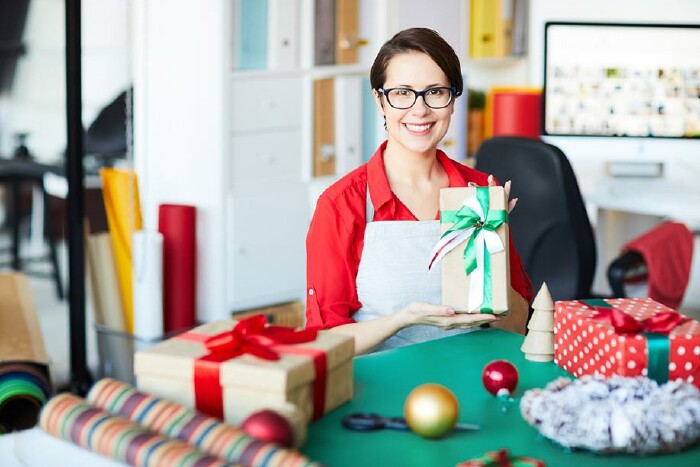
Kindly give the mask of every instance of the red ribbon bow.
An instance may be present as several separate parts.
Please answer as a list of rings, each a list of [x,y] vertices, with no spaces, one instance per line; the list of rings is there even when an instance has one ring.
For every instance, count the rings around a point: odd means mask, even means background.
[[[204,344],[210,352],[208,359],[216,359],[220,362],[245,354],[250,354],[263,359],[273,361],[281,359],[279,353],[274,350],[274,346],[280,344],[296,344],[314,341],[317,336],[317,331],[308,329],[302,330],[278,326],[267,326],[265,317],[260,314],[239,321],[233,329],[209,337],[204,340]]]
[[[241,320],[232,329],[212,336],[189,332],[176,336],[179,338],[203,343],[209,351],[208,354],[195,360],[194,375],[195,408],[202,412],[223,419],[223,393],[220,381],[220,363],[247,354],[271,361],[280,360],[279,351],[290,351],[285,345],[315,341],[318,331],[309,329],[301,330],[278,326],[267,326],[264,315],[255,315]],[[323,384],[325,389],[325,354],[315,349],[300,349],[291,352],[312,356],[317,373],[316,376],[319,381],[317,387]],[[324,397],[323,391],[320,387],[314,394],[314,400]],[[314,403],[314,409],[322,403]]]
[[[624,334],[635,334],[653,332],[653,333],[668,334],[677,326],[686,322],[690,319],[676,312],[670,311],[662,312],[648,318],[642,320],[638,320],[624,312],[618,309],[587,305],[595,310],[596,314],[591,317],[594,319],[603,320],[609,322],[615,329],[617,333]]]
[[[495,456],[493,457],[493,461],[496,462],[499,467],[512,467],[511,457],[507,449],[501,449],[495,453]]]

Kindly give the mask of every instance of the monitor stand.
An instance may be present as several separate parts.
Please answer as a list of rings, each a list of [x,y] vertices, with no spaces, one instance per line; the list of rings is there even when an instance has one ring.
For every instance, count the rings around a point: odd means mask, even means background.
[[[623,161],[610,161],[605,163],[605,172],[608,177],[619,178],[659,178],[663,176],[664,168],[663,162],[651,162]]]

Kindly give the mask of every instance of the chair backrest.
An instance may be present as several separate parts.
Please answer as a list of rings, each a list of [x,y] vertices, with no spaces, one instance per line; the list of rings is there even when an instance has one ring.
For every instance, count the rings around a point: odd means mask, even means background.
[[[596,252],[595,239],[574,173],[568,160],[562,151],[556,147],[538,140],[514,137],[498,137],[484,141],[476,155],[476,168],[483,172],[492,174],[502,183],[512,180],[511,198],[519,199],[516,207],[509,217],[511,236],[536,290],[546,282],[554,300],[586,298],[590,296],[596,262]]]

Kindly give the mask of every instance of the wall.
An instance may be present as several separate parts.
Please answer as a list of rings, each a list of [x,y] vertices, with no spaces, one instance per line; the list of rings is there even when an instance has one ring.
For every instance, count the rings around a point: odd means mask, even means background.
[[[198,259],[197,282],[197,298],[200,320],[210,320],[224,316],[224,263],[221,259],[226,252],[225,241],[224,179],[227,175],[221,167],[228,136],[224,131],[226,96],[224,82],[228,48],[224,24],[231,13],[223,1],[198,2],[191,0],[133,0],[134,44],[134,165],[140,178],[141,198],[145,230],[157,230],[157,206],[162,203],[180,203],[197,206],[197,251]],[[188,126],[194,120],[197,124]]]

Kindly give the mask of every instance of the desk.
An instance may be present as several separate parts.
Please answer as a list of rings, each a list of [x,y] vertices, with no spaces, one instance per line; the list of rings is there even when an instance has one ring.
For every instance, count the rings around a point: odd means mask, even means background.
[[[523,337],[500,330],[485,330],[361,357],[355,359],[355,394],[354,399],[309,426],[308,441],[303,450],[308,456],[334,467],[353,466],[452,466],[461,461],[481,455],[485,452],[506,447],[514,454],[531,456],[544,460],[548,466],[636,466],[700,465],[700,445],[682,453],[649,457],[619,456],[600,456],[585,452],[569,453],[542,437],[521,418],[517,404],[504,414],[500,409],[498,401],[484,389],[481,383],[481,372],[486,363],[493,359],[504,358],[513,362],[519,370],[520,380],[516,394],[518,402],[525,390],[544,386],[550,379],[567,374],[552,363],[536,363],[527,361],[519,349]],[[401,415],[405,398],[413,387],[426,382],[434,382],[446,385],[455,393],[460,402],[460,422],[481,424],[481,431],[456,433],[440,440],[425,440],[411,433],[386,430],[372,433],[358,433],[343,429],[340,424],[342,417],[353,412],[376,412],[387,415]]]
[[[607,295],[611,293],[607,280],[607,267],[619,254],[623,245],[665,220],[673,220],[684,222],[693,231],[700,231],[700,190],[696,187],[684,186],[657,179],[604,179],[596,183],[595,191],[584,193],[585,202],[597,210],[596,234],[597,264],[593,287],[593,293]],[[691,305],[700,307],[700,299],[693,299]],[[688,290],[692,296],[700,294],[700,290]],[[692,275],[689,288],[694,282]],[[700,267],[700,261],[694,261]]]
[[[648,457],[620,456],[599,456],[585,452],[569,453],[542,437],[521,418],[518,406],[514,405],[505,413],[500,410],[499,402],[481,386],[481,372],[486,363],[493,359],[504,358],[513,362],[519,370],[520,380],[516,393],[517,401],[526,389],[542,387],[549,381],[566,373],[552,363],[536,363],[525,360],[519,348],[523,340],[522,336],[494,329],[489,329],[361,357],[355,359],[355,395],[353,399],[309,426],[308,439],[303,452],[313,459],[321,461],[330,467],[359,466],[412,467],[453,466],[458,462],[481,455],[486,451],[508,447],[513,454],[530,455],[544,460],[549,467],[568,466],[632,466],[639,467],[700,466],[700,445],[681,453]],[[414,387],[425,382],[441,383],[453,390],[460,402],[460,421],[480,424],[481,431],[456,433],[439,440],[425,440],[411,433],[386,430],[372,433],[359,433],[343,429],[339,421],[347,414],[362,411],[401,416],[405,397]],[[109,460],[47,435],[37,428],[0,437],[0,465],[70,467],[78,465],[110,467],[122,464]]]
[[[12,216],[12,234],[11,265],[14,270],[19,271],[24,268],[20,256],[20,224],[19,219],[21,211],[21,187],[23,183],[29,183],[39,188],[42,210],[42,216],[43,222],[33,225],[40,230],[39,236],[43,237],[44,231],[48,232],[49,258],[52,264],[53,270],[52,277],[56,284],[56,289],[59,300],[63,299],[63,290],[56,249],[56,244],[54,236],[55,232],[50,213],[48,195],[44,185],[44,177],[48,174],[59,176],[63,174],[63,168],[55,165],[43,164],[30,160],[16,160],[0,159],[0,183],[9,185],[13,200],[10,209]]]

